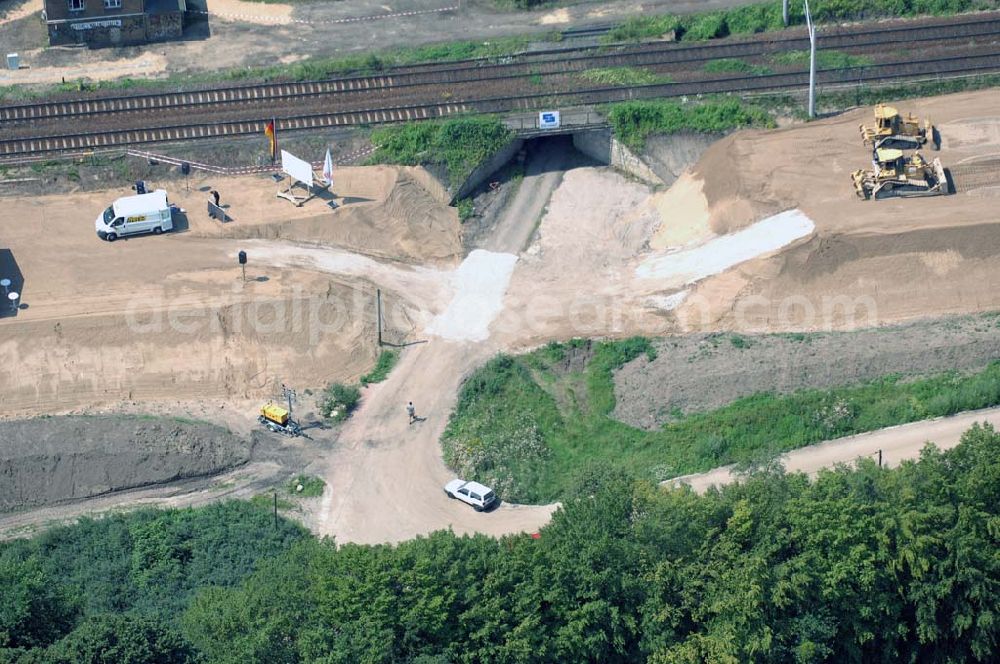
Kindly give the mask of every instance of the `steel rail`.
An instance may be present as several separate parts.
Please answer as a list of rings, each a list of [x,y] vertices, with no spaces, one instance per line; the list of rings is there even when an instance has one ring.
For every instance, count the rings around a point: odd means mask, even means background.
[[[118,113],[146,113],[180,108],[211,107],[281,101],[322,95],[379,93],[422,86],[483,82],[559,74],[612,66],[662,66],[693,63],[725,58],[759,56],[808,46],[808,37],[782,35],[768,40],[737,41],[692,45],[658,44],[612,53],[593,53],[591,48],[574,50],[580,54],[562,58],[485,65],[479,61],[467,61],[432,70],[336,78],[318,81],[284,82],[162,93],[150,93],[0,106],[0,122],[27,122]],[[906,25],[876,26],[863,32],[842,32],[823,35],[823,49],[862,48],[872,46],[884,47],[893,43],[938,42],[1000,36],[1000,14],[993,13],[988,17],[931,25]]]
[[[756,92],[801,87],[807,83],[808,74],[804,72],[718,78],[710,80],[645,85],[628,88],[598,88],[552,91],[513,96],[474,98],[449,103],[415,104],[354,111],[315,113],[279,119],[280,131],[378,124],[435,118],[470,112],[493,113],[536,109],[540,103],[598,104],[637,99],[665,98],[703,94]],[[73,151],[169,141],[179,141],[215,137],[261,134],[268,118],[119,130],[107,130],[0,140],[0,156],[8,157],[48,152]],[[822,84],[861,84],[866,82],[907,78],[917,76],[1000,72],[1000,52],[981,55],[944,58],[926,62],[903,61],[845,69],[829,69],[817,71],[817,81]]]

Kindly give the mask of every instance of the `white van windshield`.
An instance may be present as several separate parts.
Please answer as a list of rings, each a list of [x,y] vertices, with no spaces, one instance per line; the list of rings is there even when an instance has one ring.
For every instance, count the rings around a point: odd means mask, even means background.
[[[108,207],[104,212],[103,216],[103,220],[105,224],[110,223],[114,218],[114,212],[113,207]]]

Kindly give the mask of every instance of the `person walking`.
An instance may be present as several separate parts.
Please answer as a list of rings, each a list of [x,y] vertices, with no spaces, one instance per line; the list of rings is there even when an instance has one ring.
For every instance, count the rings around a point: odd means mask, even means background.
[[[415,408],[412,401],[410,401],[406,408],[408,414],[409,424],[411,424],[418,419],[415,413]]]
[[[216,190],[211,190],[210,193],[213,199],[215,206],[220,207],[220,193]]]

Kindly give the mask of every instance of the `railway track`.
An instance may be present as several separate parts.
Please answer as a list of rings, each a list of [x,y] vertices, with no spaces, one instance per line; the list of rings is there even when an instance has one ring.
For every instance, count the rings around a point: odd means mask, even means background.
[[[599,88],[550,91],[512,96],[472,98],[451,103],[418,104],[378,108],[362,111],[311,113],[282,118],[278,123],[279,131],[313,129],[364,124],[376,124],[435,118],[467,112],[492,113],[532,110],[541,103],[576,104],[597,104],[628,100],[686,96],[709,93],[738,93],[803,88],[809,80],[807,71],[746,77],[737,76],[708,80],[637,86],[629,88]],[[169,141],[261,134],[266,120],[200,123],[136,129],[72,133],[55,136],[41,136],[0,140],[0,158],[51,152],[104,148]],[[849,69],[830,69],[817,71],[817,82],[822,85],[850,84],[935,75],[942,76],[1000,72],[1000,50],[987,54],[938,59],[927,62],[900,61]]]
[[[748,58],[808,48],[807,35],[782,33],[778,38],[695,44],[658,43],[619,49],[608,54],[592,48],[559,49],[511,57],[510,62],[490,63],[478,60],[400,68],[382,74],[344,77],[316,81],[271,83],[162,93],[101,97],[0,106],[0,123],[24,123],[100,115],[135,113],[152,113],[181,109],[217,109],[329,96],[332,102],[339,95],[373,93],[384,98],[390,90],[412,94],[424,86],[495,82],[564,74],[598,68],[688,66],[724,58]],[[876,47],[889,51],[895,44],[909,48],[918,43],[942,44],[1000,37],[1000,12],[941,23],[910,22],[863,28],[831,28],[822,34],[820,48],[832,50],[859,49]]]

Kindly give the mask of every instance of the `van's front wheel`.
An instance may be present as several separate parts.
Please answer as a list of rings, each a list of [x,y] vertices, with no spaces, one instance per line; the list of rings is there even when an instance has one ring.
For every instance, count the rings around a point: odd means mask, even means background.
[[[155,227],[153,230],[153,234],[156,235],[158,235],[162,233],[162,227]]]
[[[108,242],[114,242],[117,238],[117,234],[113,233],[108,233],[107,237],[106,238]]]

